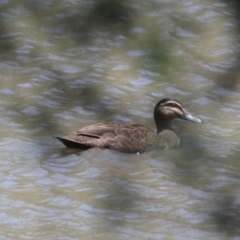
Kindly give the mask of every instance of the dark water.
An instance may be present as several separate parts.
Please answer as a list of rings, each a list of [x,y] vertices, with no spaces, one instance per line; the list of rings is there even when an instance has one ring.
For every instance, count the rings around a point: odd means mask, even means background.
[[[16,1],[0,1],[0,58],[1,80],[0,95],[1,151],[0,174],[0,229],[1,239],[183,239],[240,239],[239,141],[240,101],[239,68],[239,17],[237,2],[231,1],[116,1],[27,1],[23,3]],[[120,153],[108,150],[94,149],[80,153],[76,150],[65,149],[53,136],[69,134],[88,124],[115,120],[137,122],[155,128],[152,113],[155,105],[162,97],[173,97],[181,101],[188,111],[201,118],[205,123],[197,124],[175,120],[173,124],[182,139],[182,146],[178,149],[163,151],[155,151],[139,155]]]

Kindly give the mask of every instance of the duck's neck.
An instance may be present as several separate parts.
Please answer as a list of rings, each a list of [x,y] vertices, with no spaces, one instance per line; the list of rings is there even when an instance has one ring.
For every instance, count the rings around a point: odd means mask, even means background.
[[[170,125],[169,121],[161,121],[157,120],[159,121],[155,121],[157,129],[157,134],[164,130],[173,130],[171,126]]]
[[[160,114],[158,110],[155,106],[154,114],[154,118],[157,129],[157,133],[158,135],[161,131],[166,130],[170,130],[174,131],[171,126],[170,123],[171,121],[165,117],[164,116],[160,111]]]

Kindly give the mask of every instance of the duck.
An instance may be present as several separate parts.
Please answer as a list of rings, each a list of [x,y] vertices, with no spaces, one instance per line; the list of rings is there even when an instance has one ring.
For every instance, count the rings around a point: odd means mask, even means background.
[[[178,118],[192,122],[198,123],[202,123],[202,120],[193,116],[183,108],[183,105],[178,100],[171,98],[164,98],[157,103],[154,109],[154,114],[153,114],[157,130],[156,133],[150,128],[145,125],[125,122],[112,122],[96,124],[84,127],[78,130],[76,134],[64,136],[65,137],[55,137],[59,140],[68,148],[75,148],[85,150],[95,147],[103,149],[110,149],[126,153],[143,153],[155,149],[161,149],[172,148],[178,146],[180,142],[180,139],[171,125],[171,120]]]

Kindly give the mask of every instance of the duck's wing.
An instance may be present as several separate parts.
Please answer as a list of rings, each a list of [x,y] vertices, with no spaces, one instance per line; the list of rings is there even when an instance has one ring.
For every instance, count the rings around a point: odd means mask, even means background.
[[[77,131],[77,134],[70,135],[61,137],[56,137],[67,147],[72,148],[76,148],[85,149],[94,147],[107,148],[111,148],[113,144],[119,141],[118,139],[118,135],[117,130],[119,129],[123,129],[126,124],[117,122],[111,122],[107,123],[103,123],[87,126]]]
[[[85,136],[96,138],[100,138],[105,134],[109,134],[116,135],[116,130],[119,129],[122,125],[126,125],[124,123],[114,122],[110,122],[108,123],[104,123],[96,124],[88,126],[85,127],[77,131],[77,135],[80,136],[80,135]]]

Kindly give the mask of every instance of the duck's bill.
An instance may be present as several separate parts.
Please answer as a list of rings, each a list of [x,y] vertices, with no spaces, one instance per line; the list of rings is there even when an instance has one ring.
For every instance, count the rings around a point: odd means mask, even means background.
[[[179,117],[182,119],[187,120],[192,122],[201,123],[202,123],[202,120],[193,116],[185,110],[183,110],[183,114]]]

